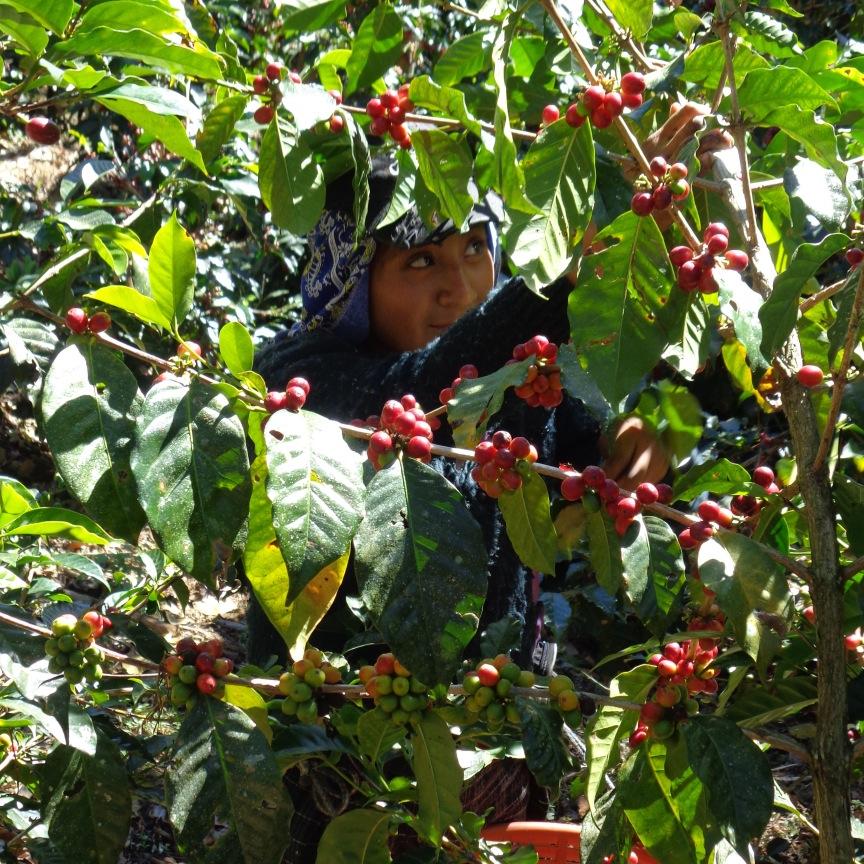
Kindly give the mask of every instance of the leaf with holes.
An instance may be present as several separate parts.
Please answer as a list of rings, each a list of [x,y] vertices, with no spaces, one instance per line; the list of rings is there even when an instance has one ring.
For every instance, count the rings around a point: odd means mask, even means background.
[[[89,338],[64,349],[54,360],[45,379],[41,402],[44,431],[58,469],[70,492],[84,505],[88,512],[112,534],[134,543],[145,521],[130,464],[136,420],[143,403],[135,378],[117,353]]]
[[[469,512],[459,492],[435,470],[408,457],[375,474],[367,489],[366,516],[355,538],[355,568],[361,595],[379,630],[401,661],[426,684],[449,683],[460,663],[463,650],[476,631],[487,587],[487,553],[481,529]]]

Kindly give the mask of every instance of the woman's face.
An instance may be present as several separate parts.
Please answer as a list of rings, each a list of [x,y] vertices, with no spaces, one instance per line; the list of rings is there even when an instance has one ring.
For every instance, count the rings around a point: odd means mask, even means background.
[[[480,304],[491,290],[494,280],[494,266],[492,256],[487,244],[485,228],[478,225],[464,234],[453,234],[440,243],[404,249],[387,246],[380,247],[374,257],[370,278],[370,312],[372,337],[382,346],[391,350],[408,351],[422,348],[445,331],[463,315]]]

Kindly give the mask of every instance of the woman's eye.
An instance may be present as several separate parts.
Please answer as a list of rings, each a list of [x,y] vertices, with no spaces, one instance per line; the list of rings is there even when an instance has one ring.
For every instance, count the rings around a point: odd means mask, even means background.
[[[466,251],[466,254],[473,255],[479,254],[483,252],[486,246],[485,241],[479,239],[475,239],[470,242]]]
[[[431,266],[434,262],[432,256],[427,254],[423,254],[415,257],[409,262],[409,266],[413,268],[419,269]]]

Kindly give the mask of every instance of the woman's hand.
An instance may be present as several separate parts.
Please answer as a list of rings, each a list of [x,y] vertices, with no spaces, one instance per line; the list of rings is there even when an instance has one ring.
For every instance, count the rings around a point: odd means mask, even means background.
[[[644,482],[656,483],[662,480],[670,467],[667,455],[662,445],[654,433],[640,417],[627,417],[617,428],[612,437],[608,455],[603,466],[606,475],[617,482],[622,488],[631,491]]]

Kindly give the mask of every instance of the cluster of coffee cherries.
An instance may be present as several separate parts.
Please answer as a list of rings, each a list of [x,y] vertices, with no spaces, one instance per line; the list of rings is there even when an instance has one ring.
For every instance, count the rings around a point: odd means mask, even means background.
[[[623,536],[643,506],[656,503],[669,504],[672,499],[672,489],[666,484],[641,483],[632,495],[622,491],[614,480],[607,478],[603,469],[598,466],[588,465],[579,473],[568,466],[563,467],[567,474],[561,483],[561,496],[568,501],[580,501],[587,512],[598,512],[601,506],[605,506],[607,514],[613,519],[616,532],[619,536]]]
[[[534,687],[535,679],[534,673],[528,670],[523,670],[505,654],[499,654],[494,658],[481,660],[465,673],[462,682],[465,699],[463,706],[465,713],[465,723],[471,724],[483,721],[492,732],[500,729],[505,722],[514,725],[520,725],[520,716],[512,694],[513,687]]]
[[[178,641],[174,654],[170,654],[163,659],[162,668],[167,673],[172,705],[176,708],[190,710],[194,707],[198,694],[220,698],[224,693],[224,678],[233,671],[233,661],[223,655],[223,645],[221,639],[216,638],[199,643],[190,637],[184,637]]]
[[[405,394],[398,400],[389,400],[385,403],[379,416],[372,415],[365,421],[353,420],[351,425],[368,425],[376,429],[368,440],[367,457],[377,471],[385,468],[395,460],[397,450],[401,450],[406,456],[428,463],[431,458],[433,428],[415,397],[410,394]]]
[[[595,128],[601,129],[610,126],[614,119],[622,114],[625,108],[634,109],[640,107],[643,101],[643,93],[646,87],[644,76],[637,72],[630,72],[623,75],[617,88],[612,81],[602,81],[598,84],[587,87],[582,93],[579,100],[569,105],[565,113],[566,122],[573,127],[580,127],[588,118]],[[546,106],[543,112],[543,123],[553,122],[558,119],[558,109],[554,106]]]
[[[718,691],[717,670],[712,664],[719,652],[718,639],[707,637],[681,642],[670,642],[659,652],[649,657],[648,662],[657,669],[658,682],[651,699],[642,706],[636,727],[629,740],[630,746],[637,746],[650,737],[661,741],[671,737],[680,722],[698,713],[699,707],[693,696],[699,693],[713,695]],[[687,628],[692,631],[711,631],[722,633],[724,627],[722,614],[713,606],[713,614],[692,619]]]
[[[261,96],[269,96],[270,102],[263,104],[257,108],[253,115],[256,122],[262,125],[268,125],[272,120],[275,113],[275,107],[281,100],[281,94],[278,88],[278,82],[283,79],[284,69],[279,63],[271,62],[265,67],[265,74],[254,76],[252,84],[254,93]],[[291,71],[288,78],[295,83],[301,83],[302,79],[298,73]]]
[[[417,723],[422,719],[423,712],[432,704],[429,688],[420,681],[389,652],[379,655],[374,665],[366,665],[360,668],[358,676],[375,705],[387,714],[394,725],[402,726],[410,722]]]
[[[410,134],[404,124],[406,115],[415,109],[409,97],[409,84],[402,84],[397,91],[387,90],[378,97],[374,97],[367,102],[366,113],[371,118],[370,129],[371,134],[378,137],[383,137],[388,134],[402,149],[411,149],[411,139]]]
[[[565,675],[556,675],[549,680],[548,686],[550,702],[560,712],[565,723],[572,728],[578,728],[582,721],[581,704],[572,679]]]
[[[66,325],[73,333],[80,334],[87,332],[94,334],[103,332],[109,328],[111,324],[111,319],[108,313],[102,311],[97,312],[90,316],[80,307],[72,307],[67,312],[65,318]]]
[[[740,494],[732,497],[730,504],[731,509],[734,514],[745,519],[757,515],[761,508],[761,503],[759,499],[749,494]],[[754,469],[752,473],[753,482],[762,487],[767,494],[779,494],[780,488],[776,481],[775,473],[770,467],[763,465]]]
[[[546,336],[538,334],[527,341],[514,346],[511,359],[507,361],[507,366],[532,357],[535,361],[528,367],[524,381],[514,389],[515,394],[531,407],[553,408],[561,404],[564,394],[559,369],[555,364],[557,359],[558,347],[555,343],[550,342]]]
[[[310,383],[303,377],[293,377],[288,382],[284,391],[269,391],[266,395],[264,401],[264,409],[271,414],[283,409],[297,411],[304,406],[310,390]]]
[[[465,364],[460,368],[457,376],[452,382],[450,386],[442,389],[439,394],[439,399],[442,405],[447,403],[454,398],[457,390],[461,383],[466,380],[473,380],[479,378],[479,372],[476,366],[472,364]]]
[[[50,658],[48,666],[49,671],[55,674],[63,674],[69,684],[76,685],[85,680],[94,681],[101,679],[103,674],[101,666],[104,657],[103,650],[94,642],[113,626],[110,619],[91,609],[79,618],[71,614],[63,614],[54,619],[51,624],[52,636],[45,640],[44,653]]]
[[[692,523],[678,534],[679,543],[682,549],[693,549],[713,536],[715,523],[724,528],[730,528],[734,520],[734,512],[711,500],[705,500],[700,503],[697,509],[700,521]]]
[[[518,464],[521,460],[530,464],[536,462],[538,458],[537,450],[526,438],[519,436],[513,437],[504,430],[497,430],[492,436],[478,443],[475,448],[474,458],[477,463],[471,471],[471,476],[480,487],[492,498],[497,498],[503,494],[515,492],[522,486],[523,479],[519,472]]]
[[[678,246],[671,249],[669,255],[671,263],[677,268],[677,279],[679,287],[688,294],[698,288],[701,293],[706,294],[716,293],[719,287],[713,270],[718,267],[739,272],[745,270],[749,263],[749,259],[746,253],[740,250],[729,249],[729,230],[723,223],[716,222],[708,224],[703,233],[703,250],[698,254],[688,246]]]
[[[645,217],[656,211],[666,210],[673,202],[682,200],[689,195],[690,186],[687,180],[688,168],[686,164],[679,162],[669,165],[663,156],[655,156],[650,163],[651,179],[641,176],[636,182],[637,190],[631,198],[631,208],[636,215]]]
[[[281,710],[283,715],[296,718],[299,723],[313,724],[318,722],[318,707],[316,695],[324,684],[337,684],[342,682],[341,671],[327,661],[322,651],[310,647],[305,650],[303,658],[293,663],[291,669],[280,676],[278,685],[279,691],[285,698],[281,702]]]

